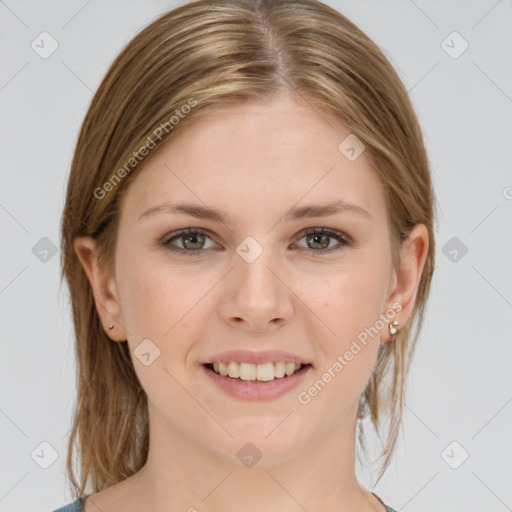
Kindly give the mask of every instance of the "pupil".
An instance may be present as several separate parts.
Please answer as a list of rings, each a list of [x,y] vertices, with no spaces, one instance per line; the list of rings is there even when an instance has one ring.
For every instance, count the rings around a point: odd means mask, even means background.
[[[189,238],[190,239],[192,240],[192,244],[201,243],[200,240],[198,243],[198,239],[199,241],[201,235],[197,235],[191,234],[193,235],[188,235],[185,237],[184,238],[186,242]],[[188,247],[187,243],[185,243],[185,247],[195,249],[199,249],[196,247]]]
[[[320,248],[324,248],[328,246],[328,237],[322,234],[315,234],[311,235],[313,239],[313,243],[316,243],[321,244],[322,247]],[[321,240],[323,236],[324,240],[324,242],[322,245],[320,241]],[[327,245],[325,242],[327,239]]]

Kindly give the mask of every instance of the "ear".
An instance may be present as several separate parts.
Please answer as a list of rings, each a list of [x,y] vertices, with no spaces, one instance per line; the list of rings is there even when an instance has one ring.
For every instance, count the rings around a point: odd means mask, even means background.
[[[402,241],[401,250],[401,263],[398,271],[393,271],[391,288],[391,292],[388,298],[387,307],[386,311],[392,309],[392,305],[396,303],[400,304],[402,309],[396,313],[395,320],[399,321],[398,330],[406,324],[413,310],[416,300],[417,292],[428,251],[429,243],[428,228],[423,224],[417,224],[411,229],[407,238]],[[384,333],[381,333],[381,342],[392,342],[392,337],[389,331],[389,322],[385,327]]]
[[[125,341],[127,337],[125,329],[116,285],[115,278],[108,275],[106,269],[101,264],[98,258],[98,252],[96,240],[89,236],[84,237],[76,237],[73,243],[75,251],[86,273],[93,292],[96,308],[104,329],[108,336],[114,341]],[[111,331],[109,325],[115,325]]]

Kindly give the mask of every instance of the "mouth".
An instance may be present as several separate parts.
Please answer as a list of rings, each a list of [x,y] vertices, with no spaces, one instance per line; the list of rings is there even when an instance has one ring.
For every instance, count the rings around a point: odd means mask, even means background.
[[[313,368],[312,364],[288,362],[288,372],[284,362],[256,364],[232,362],[227,363],[216,362],[212,363],[205,363],[200,365],[209,382],[213,384],[213,388],[230,397],[243,401],[276,400],[288,394],[299,386]]]
[[[269,382],[286,380],[290,378],[294,375],[305,373],[313,365],[290,362],[279,361],[274,363],[270,362],[260,364],[242,363],[232,361],[223,363],[222,362],[208,363],[202,364],[206,369],[218,376],[237,381],[243,381],[262,384]]]

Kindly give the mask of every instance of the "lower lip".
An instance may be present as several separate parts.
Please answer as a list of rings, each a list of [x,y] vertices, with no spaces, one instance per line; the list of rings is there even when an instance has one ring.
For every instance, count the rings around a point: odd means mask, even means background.
[[[292,375],[281,378],[277,378],[271,381],[246,381],[239,379],[234,379],[227,376],[222,376],[202,365],[202,368],[206,373],[218,387],[231,396],[239,399],[248,400],[268,400],[277,398],[283,395],[292,389],[298,386],[312,367],[310,364]]]

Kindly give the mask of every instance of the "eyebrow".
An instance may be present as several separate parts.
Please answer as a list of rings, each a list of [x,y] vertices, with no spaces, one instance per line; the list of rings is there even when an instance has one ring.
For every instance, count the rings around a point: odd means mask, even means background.
[[[362,207],[350,202],[343,200],[336,200],[320,205],[311,205],[292,208],[283,217],[284,221],[296,220],[304,218],[312,218],[328,216],[343,213],[355,213],[370,219],[372,218],[370,213]],[[166,202],[147,209],[139,216],[138,220],[149,217],[159,212],[180,215],[188,215],[200,219],[218,222],[228,225],[230,221],[229,215],[217,209],[189,203],[176,203]]]

